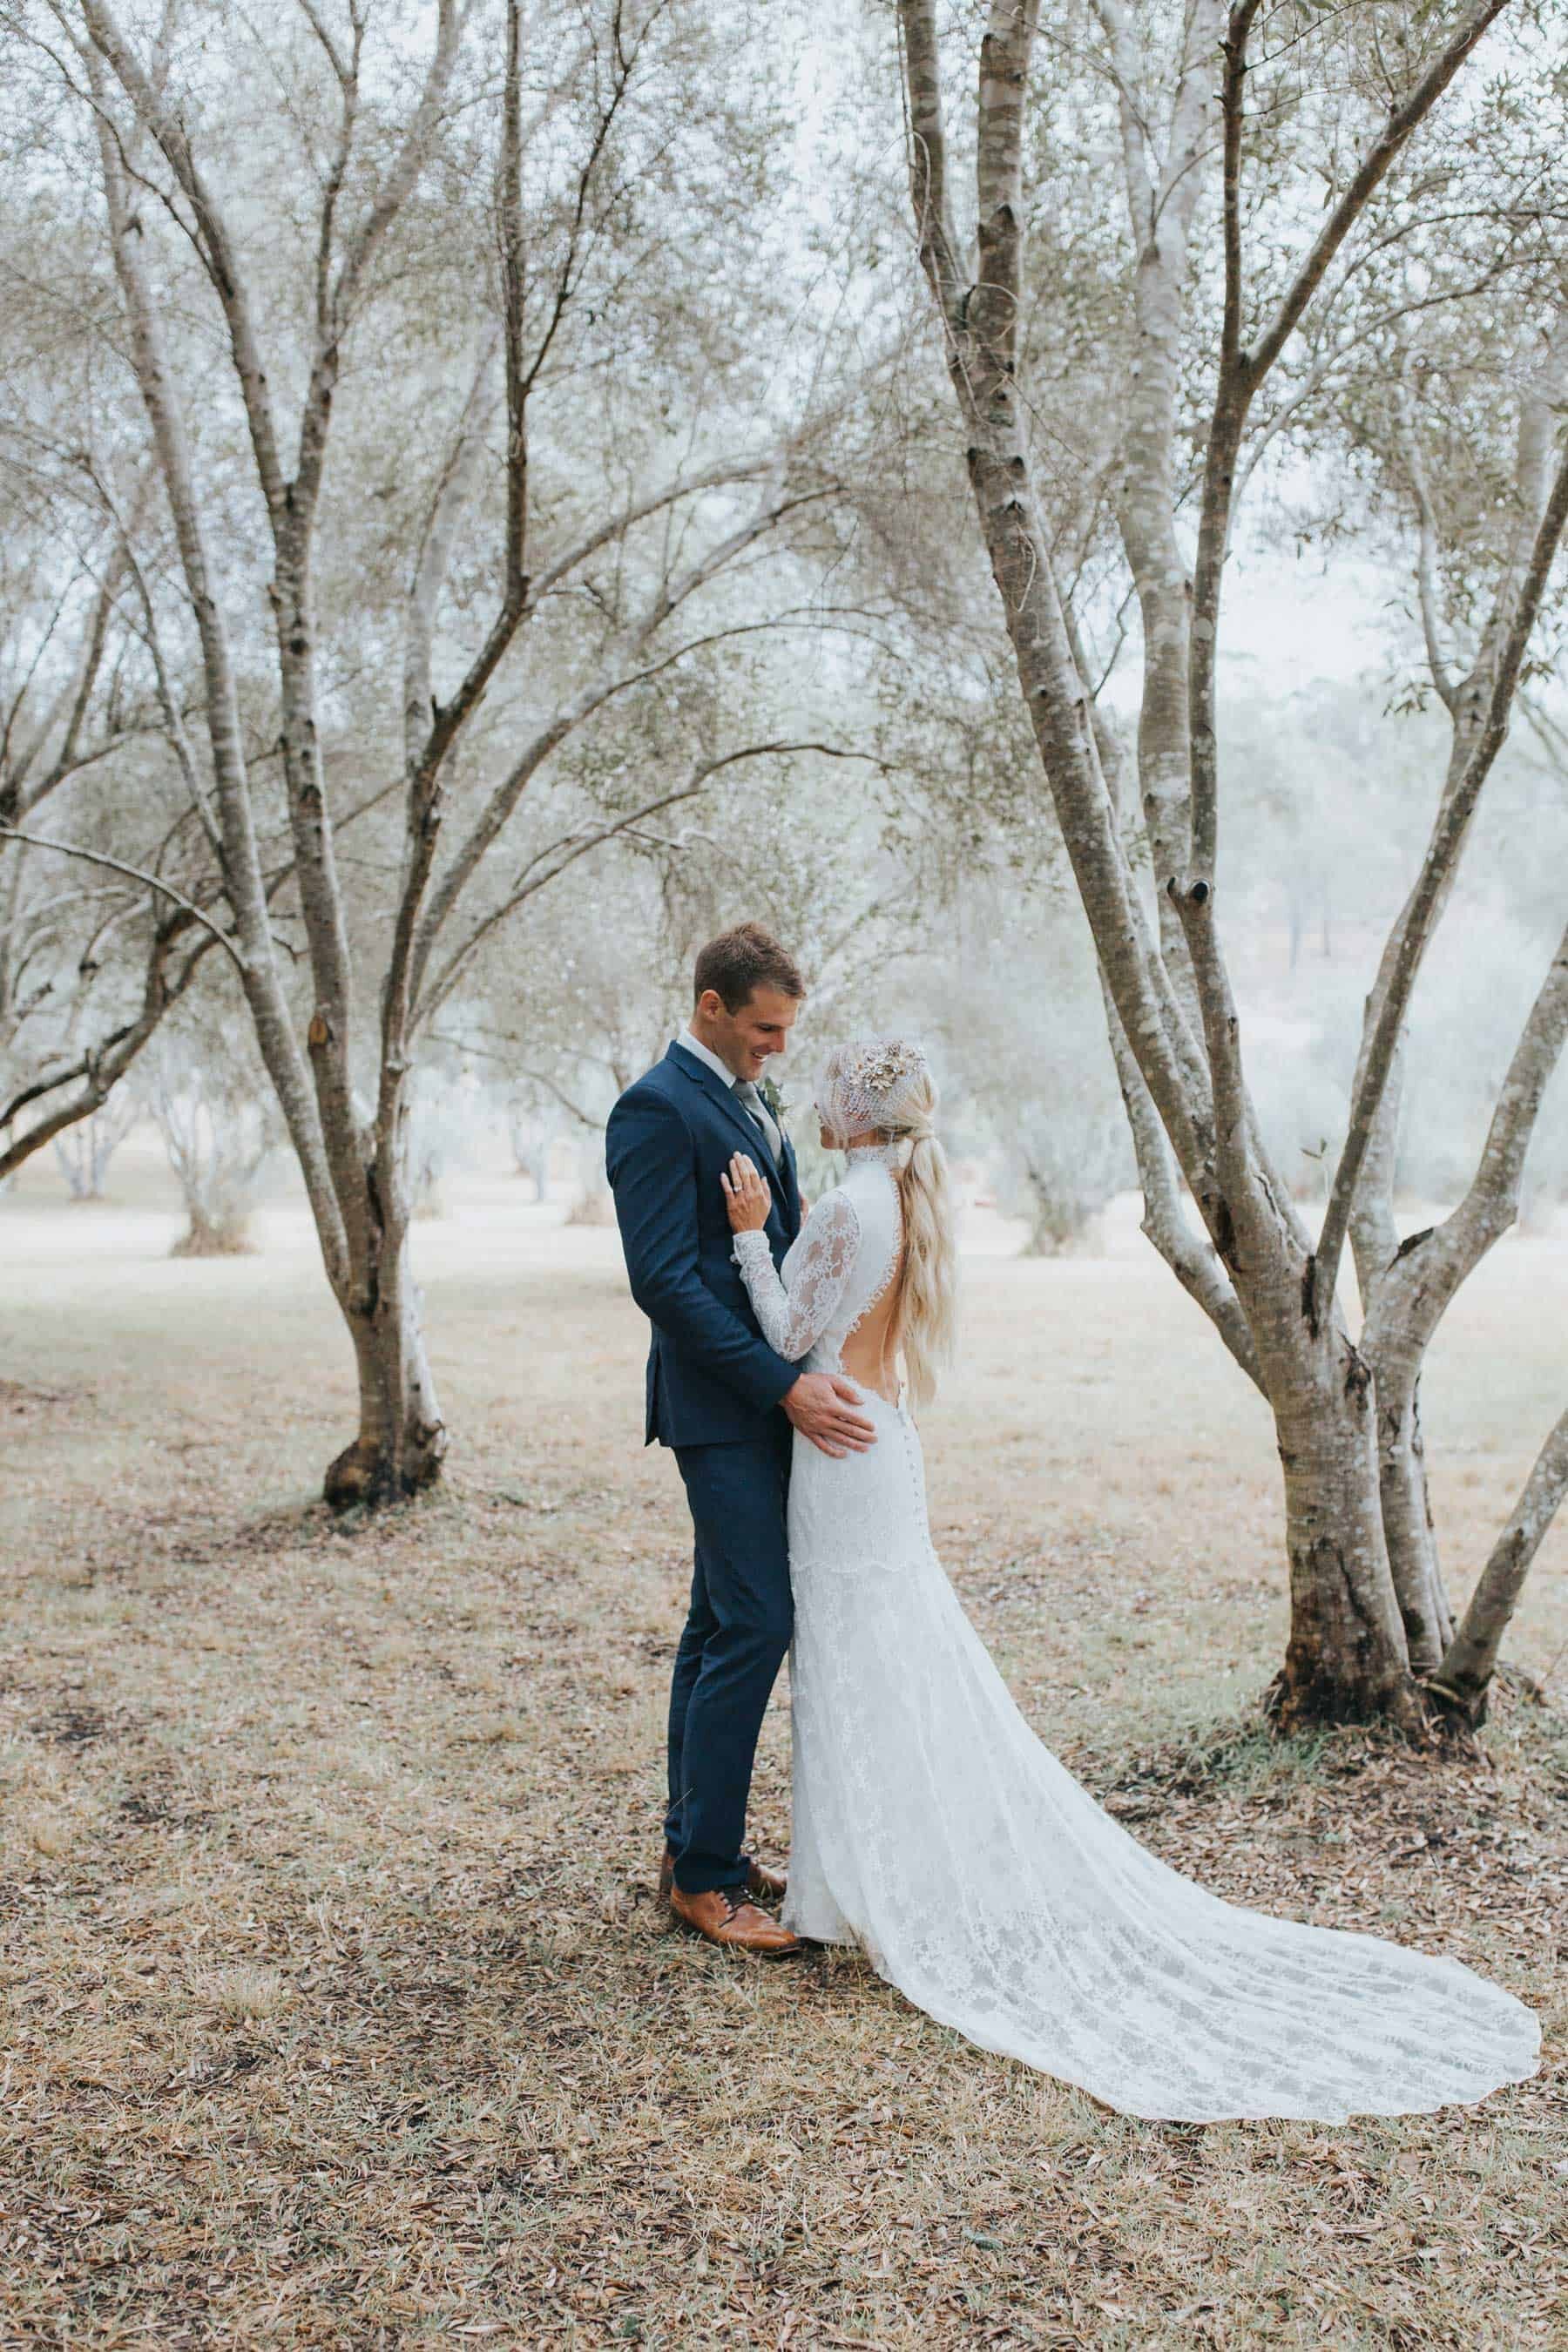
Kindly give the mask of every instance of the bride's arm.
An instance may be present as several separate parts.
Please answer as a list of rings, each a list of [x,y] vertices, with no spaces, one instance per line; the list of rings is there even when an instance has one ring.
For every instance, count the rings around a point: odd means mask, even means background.
[[[860,1238],[859,1220],[845,1192],[832,1192],[817,1203],[792,1255],[791,1279],[787,1291],[773,1262],[768,1239],[760,1226],[741,1222],[752,1213],[741,1179],[727,1183],[726,1195],[735,1233],[733,1254],[767,1344],[789,1361],[800,1360],[828,1328],[857,1259]]]

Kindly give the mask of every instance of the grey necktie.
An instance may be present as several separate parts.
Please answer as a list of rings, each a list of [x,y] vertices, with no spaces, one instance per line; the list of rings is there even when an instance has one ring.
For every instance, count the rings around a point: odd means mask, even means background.
[[[756,1085],[752,1081],[738,1079],[732,1085],[732,1093],[762,1132],[775,1165],[779,1162],[782,1147],[782,1139],[778,1127],[763,1100]]]

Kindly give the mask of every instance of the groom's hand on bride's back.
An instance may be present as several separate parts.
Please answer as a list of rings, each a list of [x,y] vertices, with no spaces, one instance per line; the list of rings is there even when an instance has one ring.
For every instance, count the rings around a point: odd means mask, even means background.
[[[835,1458],[868,1450],[876,1441],[876,1429],[861,1410],[859,1393],[848,1381],[831,1373],[803,1373],[780,1402],[792,1424],[823,1452]]]

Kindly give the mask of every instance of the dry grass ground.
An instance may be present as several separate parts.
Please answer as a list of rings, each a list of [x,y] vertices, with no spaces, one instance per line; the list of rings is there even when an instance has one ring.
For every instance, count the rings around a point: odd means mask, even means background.
[[[607,1234],[561,1232],[501,1181],[470,1181],[417,1237],[455,1453],[449,1490],[375,1527],[334,1528],[310,1498],[350,1419],[349,1365],[294,1209],[269,1212],[251,1259],[170,1262],[175,1218],[117,1163],[121,1208],[61,1210],[39,1174],[0,1206],[0,1533],[7,1574],[0,1677],[1,2344],[877,2346],[1552,2347],[1565,2333],[1563,1935],[1568,1735],[1551,1707],[1511,1698],[1479,1759],[1428,1767],[1349,1738],[1276,1753],[1242,1725],[1282,1642],[1276,1472],[1264,1418],[1189,1305],[1124,1231],[1105,1258],[1028,1265],[971,1257],[965,1384],[926,1424],[938,1538],[967,1603],[1040,1732],[1163,1853],[1228,1895],[1421,1941],[1489,1969],[1543,2009],[1549,2070],[1478,2110],[1344,2128],[1149,2126],[963,2044],[843,1956],[773,1968],[731,1959],[668,1931],[654,1903],[662,1700],[687,1567],[672,1465],[636,1446],[641,1339]],[[1466,1582],[1562,1395],[1568,1257],[1560,1241],[1510,1241],[1452,1317],[1428,1386],[1437,1499],[1457,1584]],[[1545,1675],[1568,1632],[1568,1528],[1541,1559],[1513,1655]],[[764,1738],[756,1814],[764,1843],[788,1839],[784,1695]]]

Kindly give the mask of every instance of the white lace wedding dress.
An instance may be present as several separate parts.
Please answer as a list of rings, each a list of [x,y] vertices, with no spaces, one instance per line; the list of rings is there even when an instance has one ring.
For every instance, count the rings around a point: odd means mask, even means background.
[[[878,1441],[868,1453],[834,1460],[797,1436],[788,1505],[796,1624],[793,1653],[794,1830],[785,1922],[809,1939],[858,1944],[906,1998],[971,2041],[1079,2085],[1118,2110],[1153,2119],[1295,2117],[1338,2123],[1353,2115],[1431,2111],[1530,2076],[1538,2063],[1539,2026],[1529,2008],[1462,1966],[1366,1936],[1294,1924],[1227,1905],[1161,1863],[1110,1818],[1029,1730],[959,1603],[930,1542],[920,1441],[907,1409],[863,1390]],[[769,1343],[811,1370],[840,1370],[844,1341],[891,1280],[900,1255],[899,1194],[887,1150],[854,1151],[845,1182],[815,1207],[778,1275],[763,1234],[738,1234],[735,1254]]]

